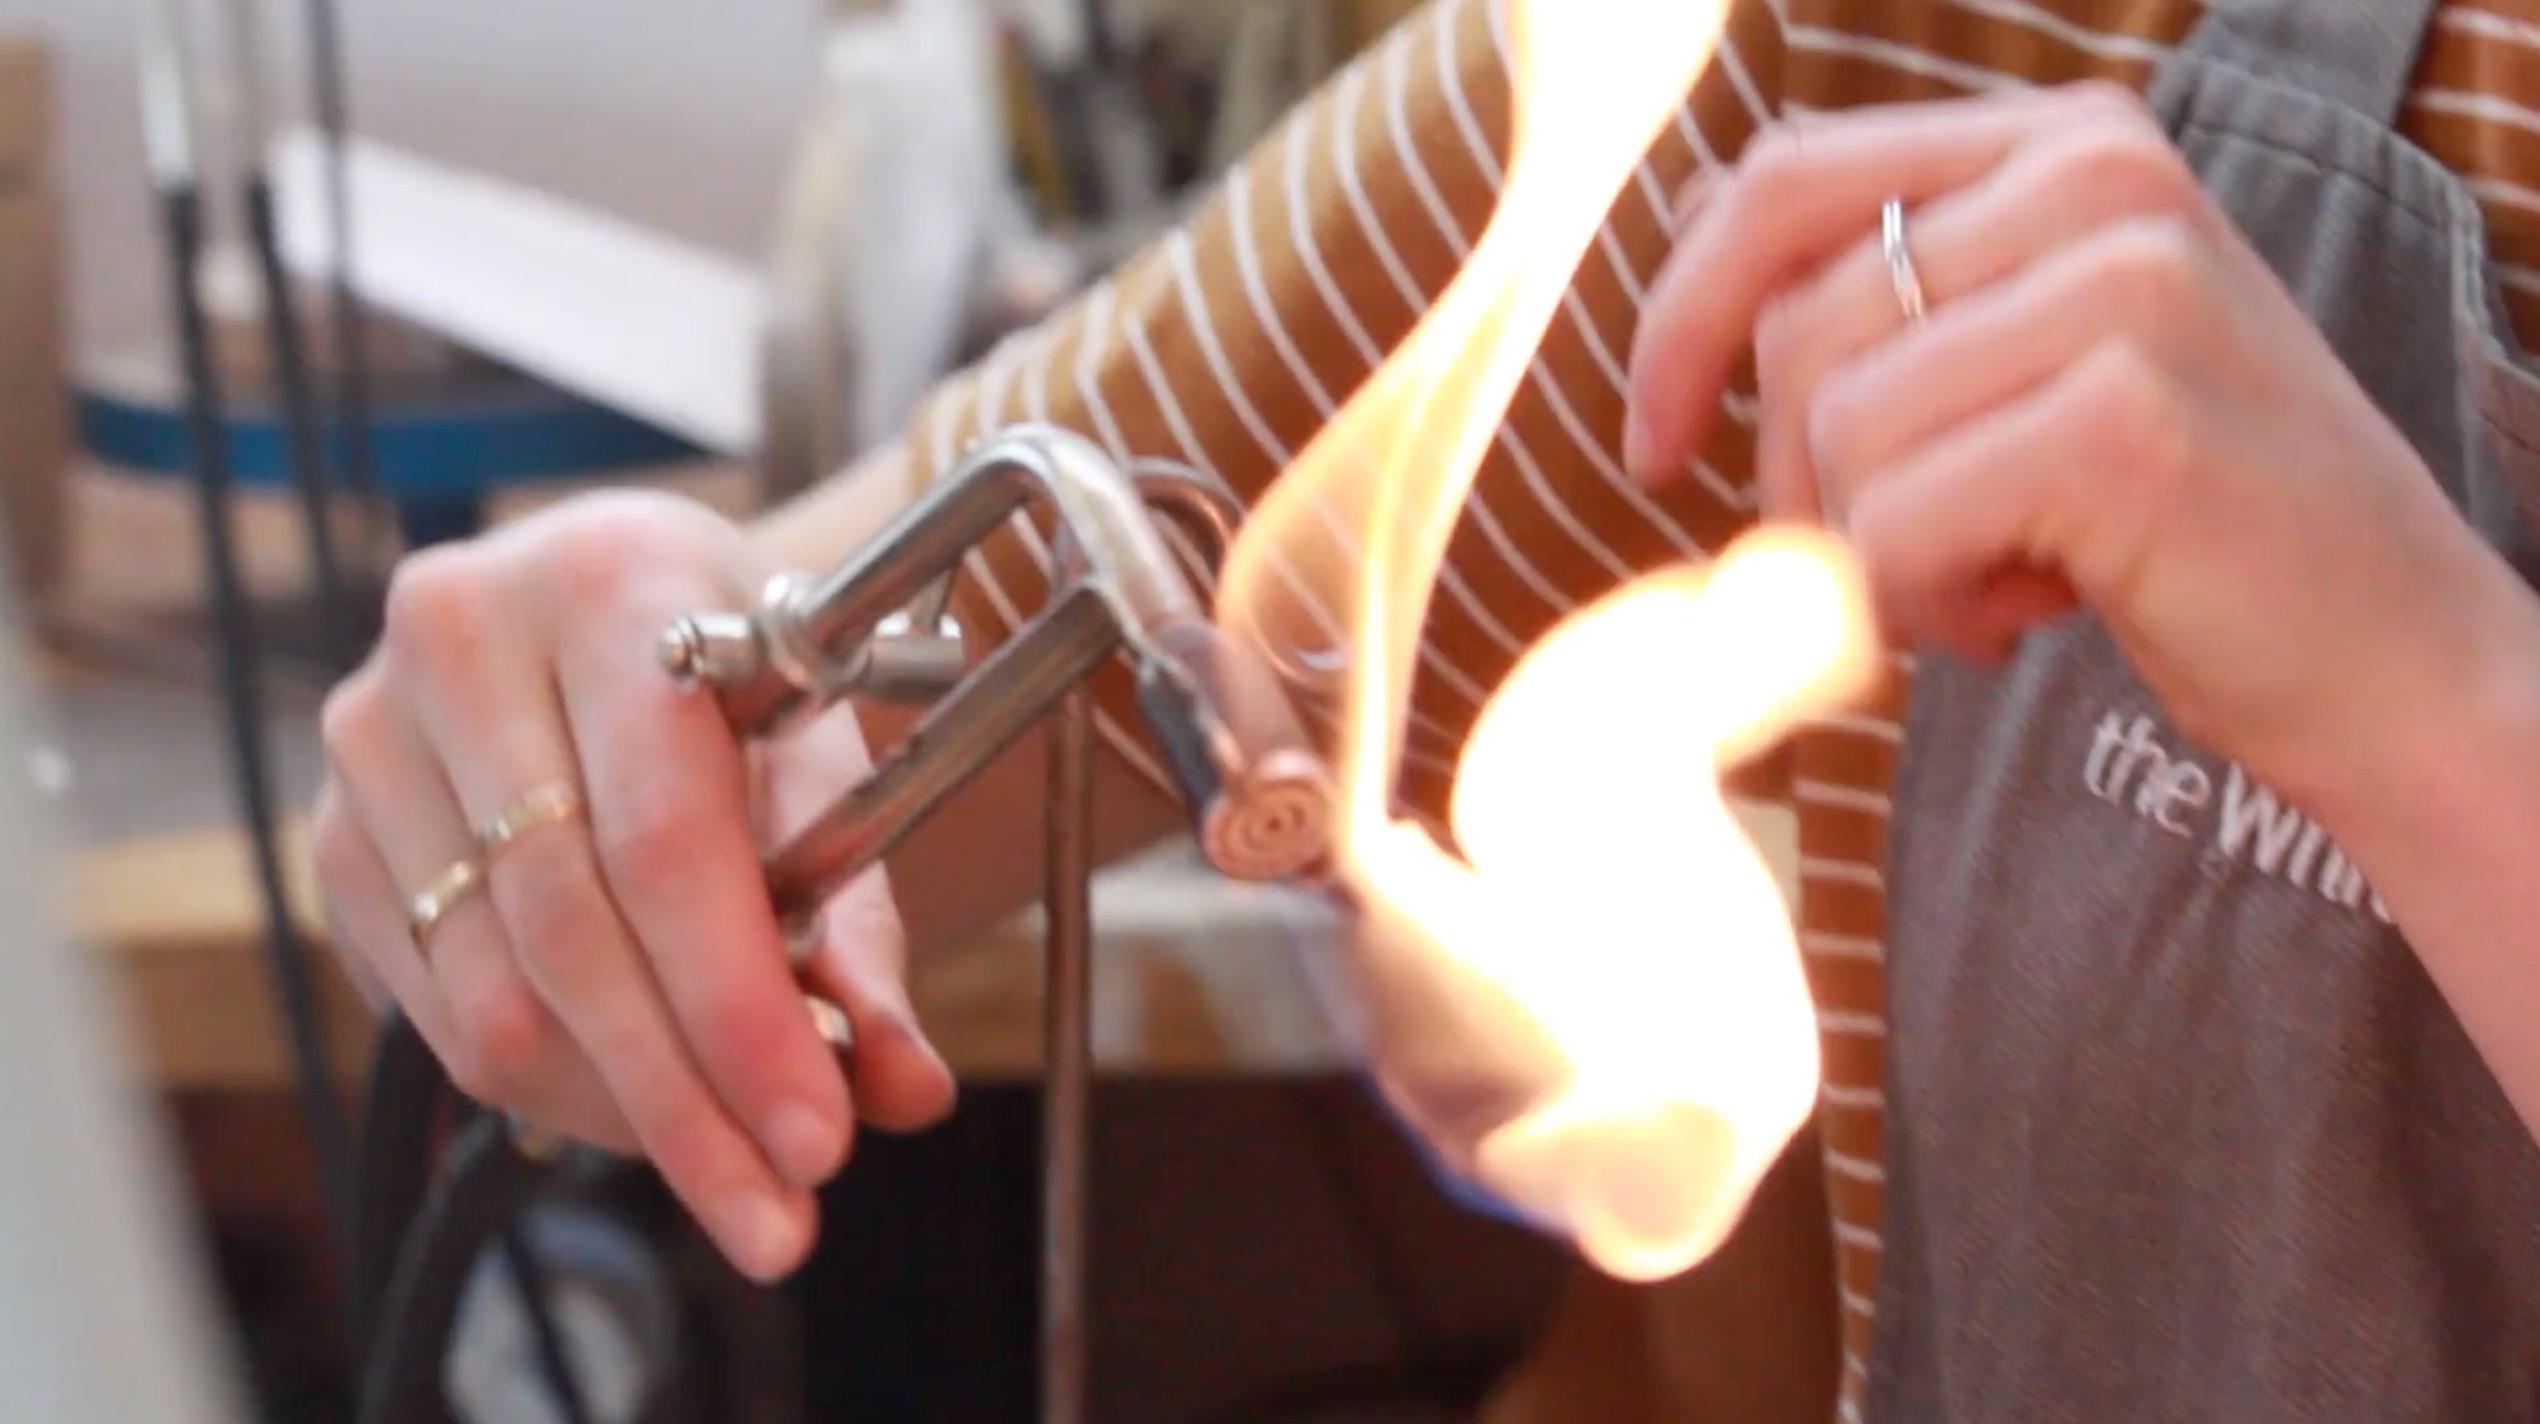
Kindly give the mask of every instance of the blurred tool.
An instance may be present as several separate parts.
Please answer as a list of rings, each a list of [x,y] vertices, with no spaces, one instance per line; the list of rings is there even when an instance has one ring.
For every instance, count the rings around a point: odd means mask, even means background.
[[[288,1024],[306,1123],[321,1175],[321,1194],[339,1250],[350,1242],[350,1155],[347,1130],[325,1051],[310,969],[290,913],[277,845],[256,628],[237,555],[222,418],[223,398],[199,276],[206,235],[194,140],[197,75],[180,0],[154,0],[144,14],[142,89],[145,145],[159,199],[193,442],[197,515],[220,650],[219,667],[240,815],[250,842],[256,879],[265,912],[270,973]]]
[[[267,166],[272,134],[268,116],[266,50],[257,0],[223,0],[229,26],[245,224],[261,286],[259,296],[274,374],[273,389],[288,437],[292,480],[299,497],[318,617],[321,661],[335,674],[350,672],[361,652],[354,629],[352,594],[336,544],[335,491],[321,431],[320,414],[296,306],[279,247],[273,186]]]
[[[344,483],[366,513],[377,508],[379,494],[372,467],[370,362],[363,308],[354,285],[355,248],[349,170],[349,120],[338,0],[305,0],[304,15],[312,107],[324,154],[322,186],[328,229],[328,301],[334,382],[331,425]],[[277,247],[269,230],[263,241],[269,252]]]

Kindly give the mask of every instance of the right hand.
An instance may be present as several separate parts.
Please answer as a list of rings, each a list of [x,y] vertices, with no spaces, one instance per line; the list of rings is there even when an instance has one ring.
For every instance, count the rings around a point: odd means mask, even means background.
[[[901,925],[880,869],[832,900],[808,977],[854,1024],[853,1084],[814,1027],[789,964],[760,870],[761,829],[841,791],[871,764],[860,729],[841,711],[765,749],[739,744],[708,694],[678,687],[656,662],[657,635],[681,613],[743,605],[765,574],[741,529],[698,505],[659,494],[608,493],[573,500],[476,540],[414,555],[396,572],[379,650],[328,699],[323,722],[329,774],[314,815],[314,855],[336,945],[358,983],[394,999],[469,1096],[540,1126],[609,1149],[648,1157],[736,1267],[763,1281],[786,1274],[806,1256],[817,1226],[811,1191],[845,1163],[857,1114],[882,1129],[914,1130],[949,1111],[953,1082],[917,1025],[904,985]],[[487,888],[452,906],[419,948],[407,930],[408,896],[474,847],[472,829],[534,791],[562,782],[580,794],[583,815],[530,830],[491,858]]]

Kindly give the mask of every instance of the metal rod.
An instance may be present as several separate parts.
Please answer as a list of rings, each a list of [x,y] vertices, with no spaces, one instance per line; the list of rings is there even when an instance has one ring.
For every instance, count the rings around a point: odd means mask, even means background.
[[[325,1048],[314,980],[292,916],[277,837],[257,634],[236,545],[222,390],[198,274],[204,247],[204,218],[195,167],[193,65],[177,0],[158,0],[143,16],[143,100],[145,145],[161,208],[172,307],[177,326],[199,536],[209,581],[234,790],[264,917],[268,972],[284,1018],[328,1228],[340,1261],[349,1261],[352,1242],[350,1137]]]
[[[1042,1424],[1082,1424],[1086,1416],[1088,1343],[1085,1317],[1092,1073],[1091,924],[1093,722],[1091,695],[1081,687],[1067,693],[1051,721],[1047,794],[1046,941],[1044,1025],[1043,1268],[1041,1308]]]
[[[360,656],[351,624],[351,588],[335,539],[333,482],[324,449],[321,418],[295,302],[279,246],[272,186],[259,155],[246,187],[244,209],[260,275],[277,398],[288,436],[290,473],[299,498],[310,565],[312,593],[316,600],[322,662],[335,674],[349,673]]]
[[[269,81],[259,0],[226,0],[238,112],[237,138],[243,172],[244,216],[260,286],[273,374],[273,395],[283,418],[291,477],[300,503],[318,621],[321,661],[337,675],[349,672],[358,656],[350,624],[349,587],[335,541],[333,485],[320,426],[320,415],[291,284],[281,252],[268,155],[272,140],[266,93]]]
[[[878,862],[939,805],[1048,709],[1061,692],[1083,678],[1118,646],[1120,634],[1109,603],[1096,591],[1077,587],[1001,646],[963,688],[938,705],[855,787],[793,836],[768,862],[767,875],[776,910],[790,923],[815,913],[826,896]]]
[[[907,608],[919,633],[933,632],[950,579],[971,550],[1026,509],[1047,515],[1096,577],[1086,581],[1110,598],[1124,640],[1142,648],[1162,629],[1207,620],[1133,485],[1101,449],[1082,437],[1050,427],[1022,426],[1001,433],[970,451],[956,470],[840,567],[817,579],[784,585],[775,606],[762,606],[745,632],[719,616],[681,619],[665,631],[665,665],[682,678],[711,683],[733,729],[747,736],[762,733],[807,701],[818,706],[850,689],[860,669],[859,659],[883,621]]]
[[[334,381],[332,414],[340,474],[368,520],[376,510],[378,491],[373,473],[368,352],[360,299],[355,289],[354,241],[348,168],[349,128],[345,62],[336,0],[306,0],[305,11],[312,107],[322,142],[324,196],[329,243],[328,293]]]
[[[210,354],[206,317],[192,278],[201,243],[200,205],[194,189],[163,192],[172,282],[187,384],[188,424],[195,468],[196,513],[211,585],[214,618],[220,645],[220,684],[231,741],[233,779],[266,925],[268,970],[289,1031],[292,1059],[299,1068],[301,1104],[317,1164],[332,1240],[340,1252],[350,1247],[348,1130],[331,1080],[314,987],[284,889],[258,667],[259,647],[235,545],[220,393]]]

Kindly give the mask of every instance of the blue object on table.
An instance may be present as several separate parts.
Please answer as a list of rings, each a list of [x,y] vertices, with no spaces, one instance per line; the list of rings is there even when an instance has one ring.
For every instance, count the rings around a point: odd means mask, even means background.
[[[482,528],[485,498],[498,488],[541,480],[573,478],[700,458],[708,452],[679,436],[531,380],[514,378],[493,382],[478,380],[446,392],[376,398],[371,433],[375,477],[411,547],[467,536]],[[191,449],[181,404],[128,393],[83,389],[77,399],[83,446],[100,461],[140,471],[182,474],[191,466]],[[232,476],[245,484],[285,485],[290,481],[288,439],[277,411],[241,402],[225,424]]]

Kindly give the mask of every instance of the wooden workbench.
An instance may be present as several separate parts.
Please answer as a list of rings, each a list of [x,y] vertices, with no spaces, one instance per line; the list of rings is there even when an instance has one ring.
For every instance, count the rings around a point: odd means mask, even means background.
[[[1274,892],[1224,883],[1167,857],[1104,878],[1097,888],[1096,1024],[1098,1060],[1111,1071],[1163,1074],[1321,1072],[1342,1066],[1346,1055],[1311,996]],[[262,923],[244,843],[235,833],[219,830],[148,837],[85,852],[74,859],[64,914],[78,940],[92,947],[119,980],[149,1072],[167,1089],[270,1089],[287,1083],[283,1039],[263,958]],[[970,945],[918,957],[912,988],[922,1017],[956,1072],[967,1079],[1029,1076],[1039,1057],[1039,930],[1027,917]],[[303,934],[314,948],[336,1060],[351,1069],[367,1060],[371,1015],[328,956],[299,829],[288,832],[287,859]]]
[[[1275,890],[1231,884],[1203,871],[1178,849],[1105,873],[1096,888],[1095,1014],[1098,1062],[1109,1072],[1154,1074],[1295,1074],[1333,1071],[1349,1062],[1347,1050],[1312,993],[1306,965],[1321,940],[1310,912]],[[121,981],[150,1070],[169,1088],[265,1088],[287,1082],[281,1034],[262,958],[262,924],[243,841],[227,829],[147,837],[77,855],[67,882],[66,920]],[[1040,934],[1028,915],[968,945],[916,956],[911,987],[922,1019],[956,1073],[970,1079],[1029,1076],[1039,1061]],[[320,948],[321,984],[338,1063],[366,1061],[369,1013]],[[287,830],[286,862],[303,932],[314,947],[324,940],[299,828]],[[1747,822],[1787,880],[1795,873],[1795,830],[1782,812],[1752,810]]]

